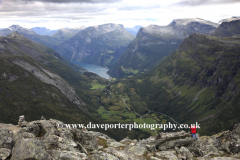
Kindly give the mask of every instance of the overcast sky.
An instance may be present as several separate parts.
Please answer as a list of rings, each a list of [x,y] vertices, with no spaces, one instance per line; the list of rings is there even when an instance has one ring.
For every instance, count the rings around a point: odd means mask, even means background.
[[[0,28],[6,28],[14,24],[20,25],[26,28],[39,27],[46,27],[50,29],[56,29],[68,27],[71,28],[83,26],[91,26],[109,23],[123,24],[126,27],[132,27],[138,25],[147,26],[151,24],[162,25],[168,25],[173,19],[188,18],[201,18],[215,22],[219,21],[222,19],[234,16],[240,16],[240,0],[0,0]]]

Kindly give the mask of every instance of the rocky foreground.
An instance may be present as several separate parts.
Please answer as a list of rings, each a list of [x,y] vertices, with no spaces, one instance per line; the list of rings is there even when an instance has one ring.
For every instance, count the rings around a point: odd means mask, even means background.
[[[203,136],[198,139],[192,138],[190,134],[183,131],[179,132],[163,133],[158,134],[156,137],[149,137],[148,139],[138,140],[133,140],[126,138],[118,142],[104,134],[97,132],[88,131],[85,129],[76,129],[58,128],[58,124],[62,125],[63,122],[51,119],[46,121],[42,116],[41,120],[26,122],[23,116],[20,116],[19,125],[5,124],[0,124],[0,159],[23,160],[60,160],[64,159],[73,160],[84,160],[88,159],[93,160],[162,160],[168,159],[173,160],[177,160],[184,159],[189,160],[196,159],[201,160],[205,159],[224,160],[240,159],[240,124],[235,125],[232,131],[225,131],[212,136]]]

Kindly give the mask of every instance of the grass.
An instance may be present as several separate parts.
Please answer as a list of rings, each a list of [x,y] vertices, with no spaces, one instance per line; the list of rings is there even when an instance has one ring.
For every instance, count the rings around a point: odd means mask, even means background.
[[[121,67],[122,71],[126,73],[131,73],[135,74],[139,73],[139,70],[135,70],[130,68],[131,69],[125,69],[122,65]]]
[[[104,85],[98,84],[91,84],[92,86],[91,90],[92,89],[104,89],[106,87]]]

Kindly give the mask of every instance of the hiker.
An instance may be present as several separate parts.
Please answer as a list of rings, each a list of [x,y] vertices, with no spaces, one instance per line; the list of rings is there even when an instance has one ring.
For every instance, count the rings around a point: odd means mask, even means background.
[[[196,133],[196,128],[195,124],[191,124],[191,127],[190,127],[193,138],[194,138],[194,135],[196,139],[198,139]]]

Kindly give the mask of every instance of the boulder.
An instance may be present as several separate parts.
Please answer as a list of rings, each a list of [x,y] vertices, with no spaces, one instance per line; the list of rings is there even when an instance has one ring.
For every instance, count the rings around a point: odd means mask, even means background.
[[[186,131],[181,131],[179,132],[170,132],[164,133],[166,132],[161,132],[157,135],[156,140],[161,139],[167,140],[176,139],[189,137],[192,135],[189,133],[184,132]]]
[[[191,145],[194,141],[196,139],[192,138],[186,138],[184,139],[179,139],[168,141],[164,143],[159,146],[157,146],[157,149],[160,150],[165,151],[167,149],[171,149],[176,147],[187,146]]]
[[[203,156],[203,154],[202,150],[197,147],[188,147],[189,150],[193,155],[194,156],[196,157]]]
[[[155,152],[154,156],[160,159],[165,159],[178,160],[178,158],[175,154],[175,151],[161,151],[159,152]]]
[[[28,139],[21,139],[17,141],[12,151],[12,156],[11,160],[20,160],[31,159],[46,160],[50,160],[50,156],[45,149],[43,144],[39,139],[35,138],[30,138]]]
[[[98,150],[97,137],[91,132],[78,130],[74,129],[76,130],[73,130],[73,134],[76,141],[80,143],[87,149],[91,151]]]
[[[6,160],[10,155],[11,154],[11,150],[9,149],[4,148],[0,148],[0,159],[2,160]]]
[[[107,146],[112,147],[125,147],[127,145],[117,142],[112,142]]]
[[[1,130],[0,128],[0,148],[3,148],[12,149],[13,145],[13,135],[12,131],[11,131],[7,129],[2,128]]]
[[[13,138],[15,142],[23,138],[24,139],[31,138],[33,138],[37,137],[33,134],[28,132],[22,132],[24,133],[19,133],[14,135]]]
[[[36,137],[38,135],[40,128],[35,122],[34,122],[27,124],[26,127],[21,128],[19,132],[19,133],[28,132],[34,134]]]
[[[144,154],[147,150],[145,147],[139,146],[129,146],[129,148],[127,150],[128,153],[139,156],[143,156]]]
[[[90,156],[89,159],[90,160],[118,160],[120,159],[114,156],[114,155],[103,152],[98,152],[100,153],[96,153]]]
[[[121,160],[126,160],[130,159],[130,158],[126,153],[115,150],[114,151],[113,149],[112,154]],[[133,158],[131,158],[131,159],[132,159]]]
[[[150,152],[155,152],[156,150],[156,146],[154,145],[146,145],[147,150]]]
[[[203,153],[203,157],[204,155],[211,156],[220,156],[220,153],[219,153],[217,148],[215,146],[211,145],[205,145],[201,147],[200,148]]]
[[[156,157],[151,156],[150,159],[151,160],[163,160]]]
[[[193,155],[187,148],[183,147],[180,148],[180,149],[175,152],[179,155],[178,157],[182,159],[191,160],[193,160]]]
[[[88,158],[88,156],[86,154],[77,152],[68,151],[64,151],[60,153],[60,159],[62,159],[67,160],[65,159],[70,160],[87,160]]]

